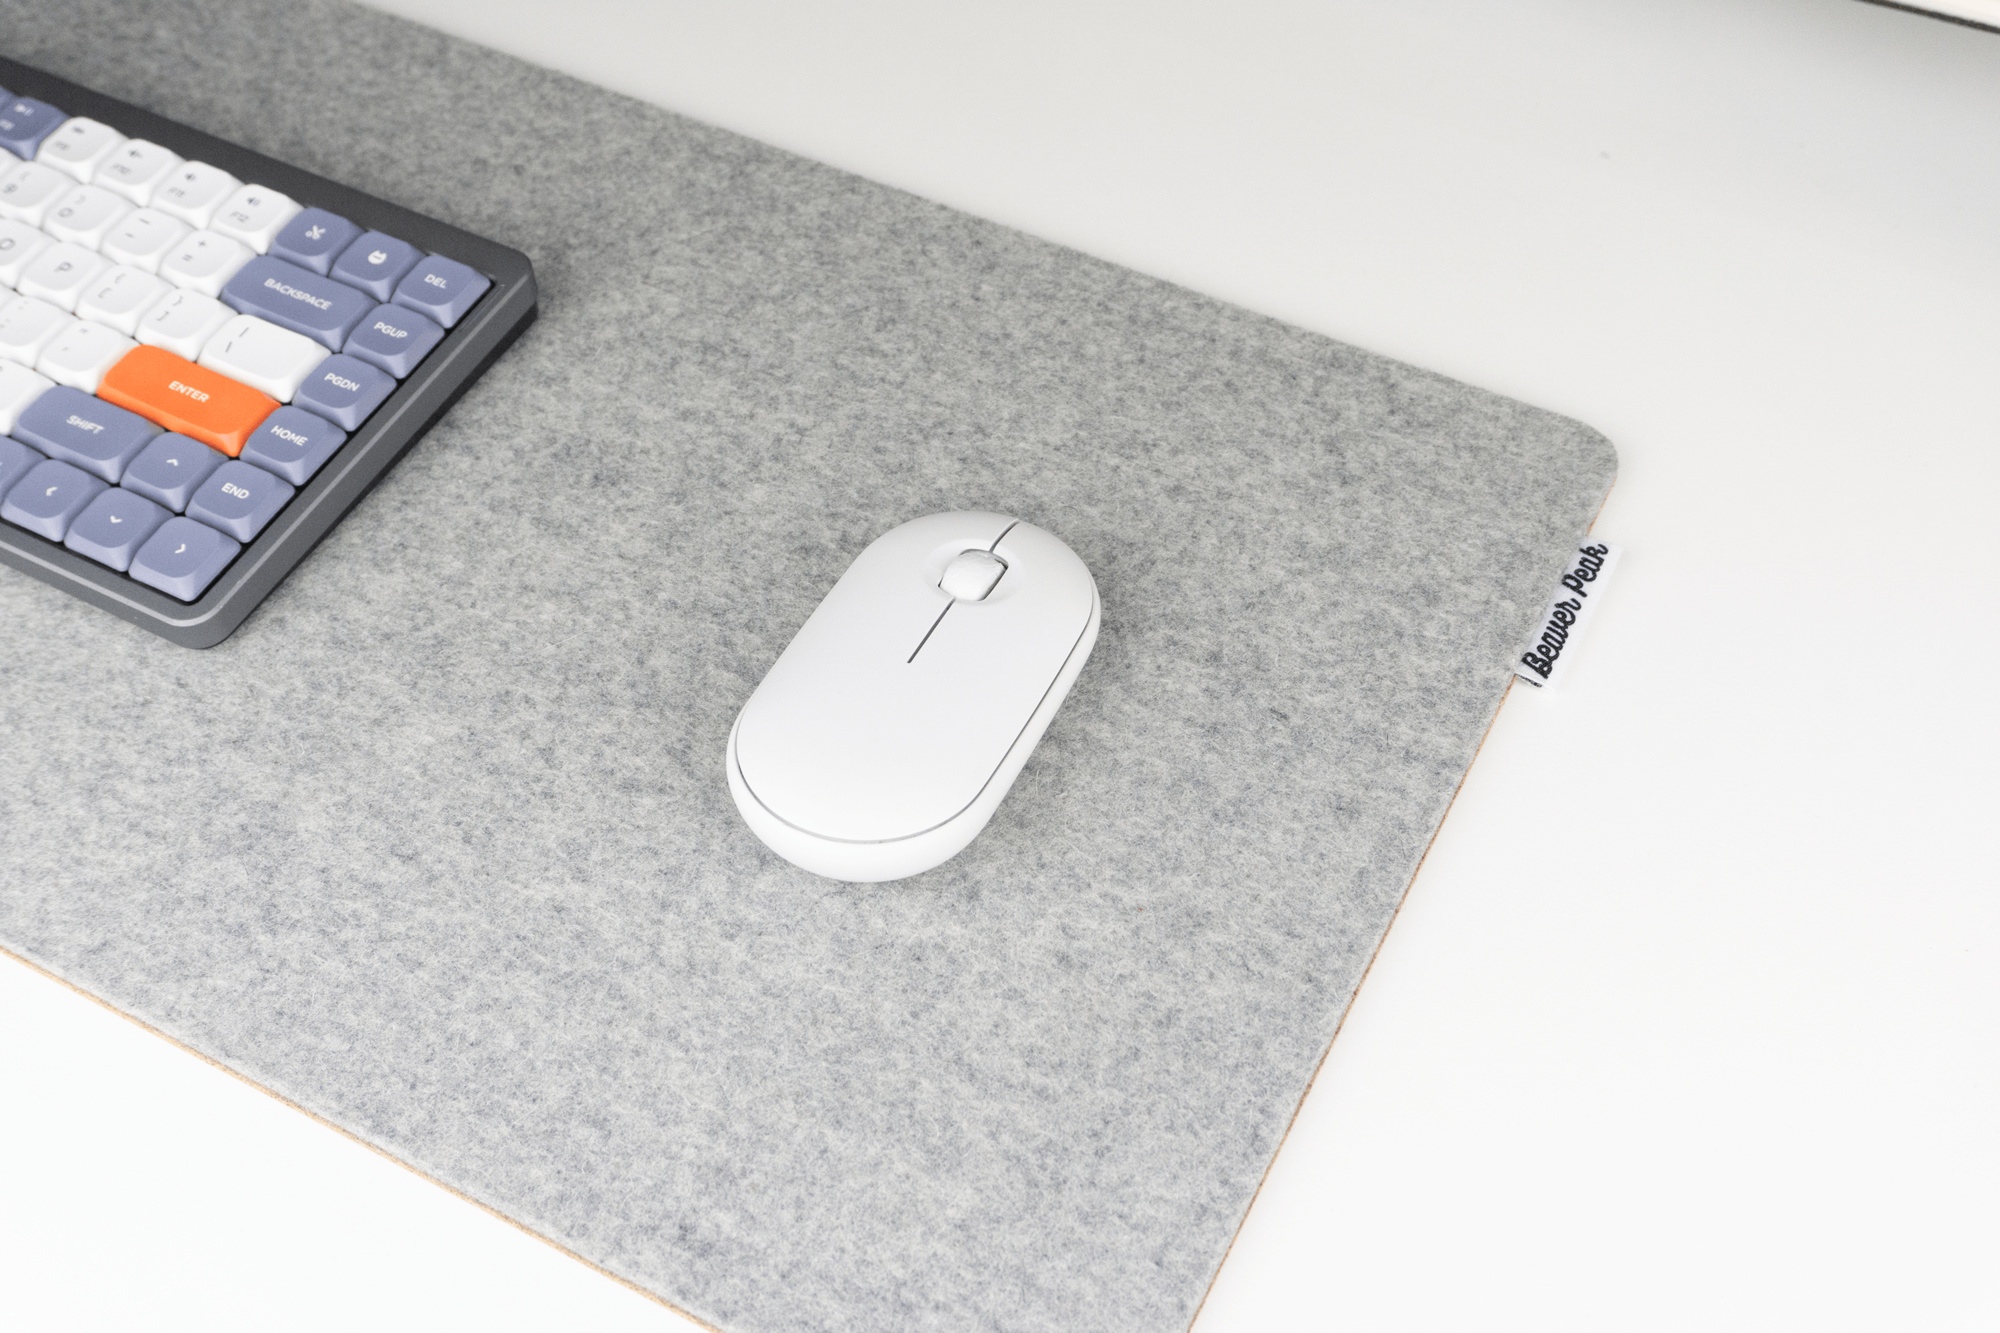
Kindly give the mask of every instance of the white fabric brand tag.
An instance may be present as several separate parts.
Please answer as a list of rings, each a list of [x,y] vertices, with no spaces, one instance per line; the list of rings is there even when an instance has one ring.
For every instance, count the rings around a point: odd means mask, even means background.
[[[1538,688],[1555,683],[1570,655],[1566,653],[1602,597],[1606,581],[1619,556],[1620,548],[1608,542],[1591,541],[1578,548],[1527,646],[1512,667],[1516,675]]]

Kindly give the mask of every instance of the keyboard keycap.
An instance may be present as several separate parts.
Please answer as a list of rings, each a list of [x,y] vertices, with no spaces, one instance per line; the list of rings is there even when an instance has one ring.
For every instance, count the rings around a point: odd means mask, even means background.
[[[54,385],[52,380],[13,360],[0,360],[0,435],[12,434],[21,416],[34,401]],[[4,493],[4,486],[0,486],[0,493]]]
[[[74,518],[106,487],[104,482],[64,462],[48,459],[33,466],[8,492],[0,508],[0,518],[54,542],[61,542]]]
[[[110,126],[86,117],[74,117],[63,123],[43,140],[36,154],[36,160],[62,171],[78,182],[89,182],[99,164],[110,158],[125,141],[125,137]]]
[[[305,408],[350,432],[355,430],[395,391],[396,381],[384,371],[349,356],[335,355],[321,363],[300,387],[293,400],[294,405]]]
[[[159,275],[177,286],[215,298],[243,266],[254,257],[241,242],[208,230],[198,230],[191,233],[170,249],[160,263]]]
[[[349,220],[320,208],[306,208],[289,222],[275,238],[269,252],[272,256],[291,262],[322,276],[327,275],[336,257],[347,248],[362,230]]]
[[[468,266],[440,255],[431,255],[419,262],[398,284],[392,301],[426,316],[447,330],[469,312],[491,285],[490,279]]]
[[[376,307],[349,338],[343,350],[348,355],[377,366],[400,379],[407,377],[443,337],[443,329],[424,316],[400,307],[384,304]]]
[[[173,290],[164,280],[134,266],[120,264],[108,270],[86,289],[78,301],[76,313],[79,318],[103,324],[128,337],[136,336],[140,320]]]
[[[156,273],[167,254],[193,230],[187,224],[151,208],[141,208],[124,217],[107,235],[99,251],[114,262],[139,268],[149,273]]]
[[[0,358],[12,360],[31,368],[41,352],[73,319],[61,309],[37,298],[19,297],[10,300],[0,297]]]
[[[55,107],[31,98],[11,98],[0,111],[0,147],[23,159],[33,158],[42,141],[65,121],[65,115]]]
[[[267,253],[277,235],[291,219],[301,212],[301,206],[283,194],[264,186],[250,184],[239,188],[222,205],[209,225],[211,230],[237,240],[259,255]]]
[[[367,296],[346,285],[269,255],[250,260],[222,291],[221,300],[237,310],[311,338],[336,352],[374,306]]]
[[[241,550],[240,544],[213,528],[182,516],[168,519],[139,550],[129,571],[133,578],[185,602],[195,602]]]
[[[39,228],[55,201],[74,187],[75,182],[62,173],[44,164],[26,162],[0,178],[0,216],[23,222]]]
[[[122,488],[113,487],[98,494],[73,521],[64,540],[67,547],[115,570],[126,571],[139,547],[170,517],[166,510],[154,502]]]
[[[180,157],[162,146],[144,140],[132,139],[125,143],[97,169],[93,183],[113,191],[138,206],[147,206],[157,185],[183,161]]]
[[[156,186],[149,205],[198,229],[206,228],[220,206],[243,183],[224,171],[205,162],[184,162],[170,173]]]
[[[204,347],[198,363],[283,402],[290,402],[303,382],[329,354],[323,344],[250,315],[238,315],[220,328]]]
[[[177,513],[184,511],[195,490],[227,458],[223,454],[199,442],[177,433],[167,433],[155,437],[128,465],[120,483],[124,488],[146,497]]]
[[[0,219],[0,286],[13,287],[34,257],[54,242],[49,236],[31,225],[12,219]]]
[[[105,374],[126,354],[137,346],[136,342],[106,325],[78,319],[53,339],[38,358],[35,369],[59,385],[70,386],[87,393],[94,393]]]
[[[377,231],[367,231],[355,240],[336,260],[331,271],[332,277],[368,293],[378,302],[387,302],[399,281],[422,257],[421,252],[407,243]]]
[[[262,467],[295,487],[304,485],[347,439],[346,433],[321,417],[295,406],[285,406],[278,409],[254,432],[240,455],[243,461]]]
[[[165,429],[194,438],[232,457],[238,455],[250,434],[279,404],[249,385],[155,346],[142,346],[130,352],[106,374],[98,389],[100,397]]]
[[[135,209],[131,202],[110,191],[94,185],[76,186],[56,202],[42,225],[44,229],[58,240],[72,242],[96,251],[116,224]]]
[[[18,441],[0,436],[0,498],[4,497],[19,480],[33,467],[44,460],[44,456]]]
[[[15,288],[22,296],[39,298],[66,311],[72,310],[85,287],[111,266],[110,262],[91,250],[73,243],[59,242],[41,253],[26,268]]]
[[[196,491],[188,505],[187,516],[210,525],[239,542],[251,542],[296,494],[292,486],[273,474],[237,459],[221,465]]]
[[[47,455],[83,470],[110,484],[118,483],[127,464],[159,431],[158,427],[131,412],[72,387],[58,386],[47,391],[23,413],[13,434]]]
[[[197,359],[209,340],[232,316],[232,312],[218,300],[192,291],[179,290],[166,297],[141,318],[136,336],[141,344],[160,347],[191,362]]]

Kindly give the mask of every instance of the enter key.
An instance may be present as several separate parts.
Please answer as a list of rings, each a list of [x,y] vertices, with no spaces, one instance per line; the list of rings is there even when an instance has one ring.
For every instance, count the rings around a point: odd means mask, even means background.
[[[98,397],[146,417],[164,428],[207,444],[233,458],[239,454],[252,433],[279,405],[277,401],[244,384],[157,347],[144,344],[127,354],[105,375],[98,388]]]

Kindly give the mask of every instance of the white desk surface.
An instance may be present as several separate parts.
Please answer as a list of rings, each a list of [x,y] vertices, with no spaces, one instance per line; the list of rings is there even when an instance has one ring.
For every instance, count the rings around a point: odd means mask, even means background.
[[[1239,0],[1232,4],[1019,0],[1012,4],[380,0],[406,15],[1224,298],[1584,419],[1618,443],[1623,475],[1598,528],[1628,551],[1564,692],[1510,698],[1252,1212],[1196,1330],[2000,1327],[2000,875],[1992,829],[2000,654],[2000,36],[1843,0]],[[0,965],[0,1296],[10,1328],[683,1328],[688,1322],[22,966]]]

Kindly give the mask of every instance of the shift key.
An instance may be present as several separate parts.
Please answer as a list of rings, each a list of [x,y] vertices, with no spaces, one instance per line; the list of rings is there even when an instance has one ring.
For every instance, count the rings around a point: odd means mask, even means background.
[[[143,345],[126,354],[100,381],[98,397],[138,414],[169,430],[207,444],[232,458],[238,455],[252,432],[279,406],[277,401],[244,384],[157,347]]]
[[[242,313],[254,315],[280,327],[307,336],[337,352],[361,320],[376,306],[367,293],[278,258],[263,256],[250,260],[227,284],[220,295],[223,302]]]

